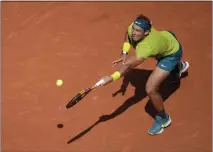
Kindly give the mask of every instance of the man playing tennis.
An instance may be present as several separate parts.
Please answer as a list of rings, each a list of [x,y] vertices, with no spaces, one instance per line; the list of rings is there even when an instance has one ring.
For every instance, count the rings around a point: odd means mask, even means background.
[[[121,67],[114,73],[112,75],[106,76],[102,78],[103,82],[102,85],[105,85],[111,82],[116,80],[121,77],[131,69],[139,65],[147,59],[153,56],[157,61],[156,67],[150,76],[146,84],[146,90],[147,94],[158,113],[155,118],[155,121],[152,126],[147,132],[151,135],[159,134],[163,132],[165,128],[171,124],[171,119],[169,115],[164,108],[162,96],[158,92],[159,88],[162,83],[171,73],[175,68],[179,68],[178,76],[180,79],[181,74],[185,72],[189,67],[189,63],[185,61],[181,61],[182,55],[182,50],[181,45],[177,39],[174,33],[167,31],[158,31],[154,28],[152,26],[150,21],[147,17],[143,15],[139,15],[131,25],[129,25],[128,30],[125,36],[125,41],[123,45],[123,49],[121,57],[117,60],[112,63],[115,65],[122,62]],[[135,49],[135,56],[127,57],[129,51],[131,46]]]

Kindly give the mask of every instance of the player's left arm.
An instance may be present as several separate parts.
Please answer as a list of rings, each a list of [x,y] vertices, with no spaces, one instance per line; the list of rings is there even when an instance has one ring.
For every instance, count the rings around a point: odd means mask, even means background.
[[[142,62],[146,59],[142,57],[132,56],[116,71],[120,72],[121,76],[124,76],[125,72],[126,73],[131,69],[136,67],[142,63]]]
[[[125,63],[123,63],[119,69],[111,75],[110,76],[106,76],[102,78],[104,81],[102,85],[105,85],[109,83],[118,79],[123,76],[131,69],[136,67],[142,63],[142,62],[146,59],[142,57],[132,56],[131,57],[127,59]]]

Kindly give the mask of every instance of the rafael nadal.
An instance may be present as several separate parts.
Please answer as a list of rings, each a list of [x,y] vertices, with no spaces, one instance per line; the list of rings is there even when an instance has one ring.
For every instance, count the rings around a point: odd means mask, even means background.
[[[157,111],[157,115],[155,116],[155,120],[148,132],[150,135],[154,135],[162,133],[166,127],[168,127],[171,123],[171,118],[170,116],[164,107],[163,101],[162,97],[159,92],[159,88],[162,83],[171,73],[176,67],[180,70],[177,74],[177,78],[180,78],[181,74],[187,71],[189,67],[189,63],[185,61],[181,61],[182,55],[182,48],[180,43],[177,39],[174,33],[170,31],[157,31],[152,25],[149,19],[145,16],[141,14],[135,19],[133,23],[130,24],[126,33],[121,57],[117,60],[112,63],[115,65],[119,63],[122,63],[120,68],[115,72],[112,75],[106,76],[101,79],[103,83],[100,85],[105,85],[118,79],[121,77],[131,69],[143,63],[147,59],[151,57],[156,59],[157,61],[156,67],[153,71],[148,80],[146,84],[146,92],[148,96],[151,100],[152,104]],[[128,58],[128,53],[132,45],[135,50],[135,55]]]

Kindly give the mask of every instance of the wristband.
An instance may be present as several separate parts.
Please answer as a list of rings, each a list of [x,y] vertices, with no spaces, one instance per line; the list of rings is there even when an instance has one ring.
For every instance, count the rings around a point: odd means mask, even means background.
[[[128,54],[128,52],[126,52],[122,51],[121,54],[129,55]]]
[[[128,53],[130,49],[131,46],[130,43],[126,42],[124,42],[123,47],[123,52],[127,52]]]
[[[117,71],[115,72],[111,75],[113,80],[115,81],[115,80],[119,79],[121,75],[120,72]]]

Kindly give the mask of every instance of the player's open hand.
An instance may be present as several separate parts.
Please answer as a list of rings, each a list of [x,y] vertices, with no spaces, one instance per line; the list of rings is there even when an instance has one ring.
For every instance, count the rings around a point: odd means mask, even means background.
[[[124,54],[117,60],[113,61],[112,65],[114,68],[117,64],[123,62],[121,63],[125,63],[125,61],[127,57],[127,56],[128,55]]]

